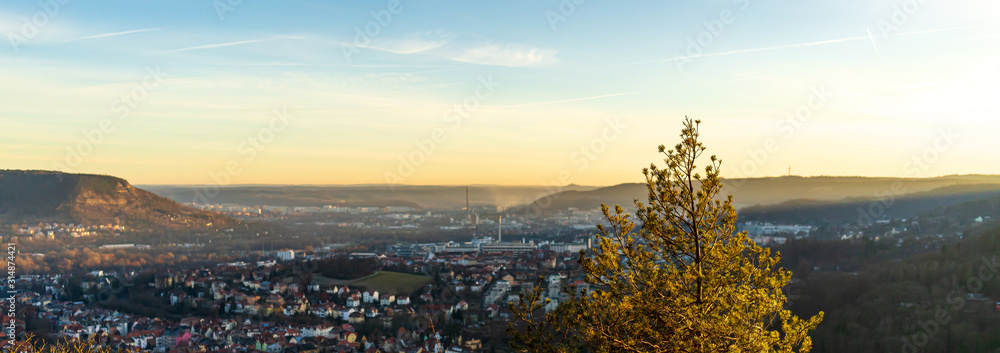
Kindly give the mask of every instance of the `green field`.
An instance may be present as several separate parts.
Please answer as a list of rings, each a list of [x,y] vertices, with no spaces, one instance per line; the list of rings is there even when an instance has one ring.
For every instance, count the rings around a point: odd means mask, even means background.
[[[359,279],[351,280],[343,280],[333,279],[319,275],[314,276],[314,280],[322,285],[346,285],[364,287],[370,290],[376,290],[383,294],[403,294],[408,295],[419,288],[432,282],[431,277],[427,276],[385,271],[378,271],[373,274]]]

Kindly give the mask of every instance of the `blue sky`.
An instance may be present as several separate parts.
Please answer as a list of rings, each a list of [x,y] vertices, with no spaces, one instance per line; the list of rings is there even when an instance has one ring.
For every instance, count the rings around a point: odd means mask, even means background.
[[[817,175],[925,176],[961,173],[1000,173],[1000,167],[982,160],[998,152],[1000,73],[1000,4],[988,0],[943,1],[708,1],[634,2],[566,1],[442,2],[386,1],[344,2],[296,1],[104,1],[97,3],[54,1],[0,3],[0,98],[0,168],[45,169],[118,175],[138,184],[342,184],[365,183],[445,184],[611,184],[641,180],[640,168],[660,159],[655,146],[675,143],[684,115],[703,120],[703,137],[711,152],[724,159],[723,175],[755,177],[786,174]]]

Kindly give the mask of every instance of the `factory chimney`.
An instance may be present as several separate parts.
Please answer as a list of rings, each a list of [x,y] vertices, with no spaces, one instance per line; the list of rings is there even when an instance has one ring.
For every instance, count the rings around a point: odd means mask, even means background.
[[[502,242],[502,215],[499,216],[498,227],[498,238],[497,242],[499,243]]]

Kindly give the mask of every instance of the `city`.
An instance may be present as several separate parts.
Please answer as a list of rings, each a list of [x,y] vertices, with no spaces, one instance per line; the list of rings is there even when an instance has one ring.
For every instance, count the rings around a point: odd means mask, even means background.
[[[840,353],[1000,352],[1000,165],[989,162],[999,153],[1000,3],[994,0],[678,1],[607,2],[574,0],[480,2],[458,1],[101,1],[40,0],[0,2],[0,197],[0,241],[7,243],[5,279],[0,279],[0,353],[358,353],[793,352]]]

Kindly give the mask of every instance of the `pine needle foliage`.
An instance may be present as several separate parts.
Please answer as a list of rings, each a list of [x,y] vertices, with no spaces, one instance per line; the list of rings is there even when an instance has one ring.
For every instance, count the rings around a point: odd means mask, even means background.
[[[29,333],[23,340],[8,341],[7,344],[0,348],[0,353],[138,353],[143,351],[137,347],[119,348],[113,348],[96,344],[92,341],[82,340],[66,339],[60,340],[50,344],[42,340],[38,339]]]
[[[720,160],[713,155],[703,170],[696,165],[706,149],[699,140],[699,121],[685,118],[679,141],[671,150],[662,145],[658,149],[665,157],[665,166],[644,168],[648,194],[648,202],[635,201],[637,212],[633,217],[616,204],[613,210],[601,204],[608,226],[598,225],[595,248],[579,253],[587,287],[563,287],[570,299],[548,314],[542,311],[549,299],[543,299],[541,286],[510,306],[516,321],[509,326],[513,349],[524,352],[809,352],[812,345],[808,332],[822,322],[822,312],[804,321],[785,309],[786,298],[781,289],[790,281],[791,273],[778,265],[781,256],[757,245],[743,232],[736,232],[737,214],[732,204],[732,196],[721,197]]]

